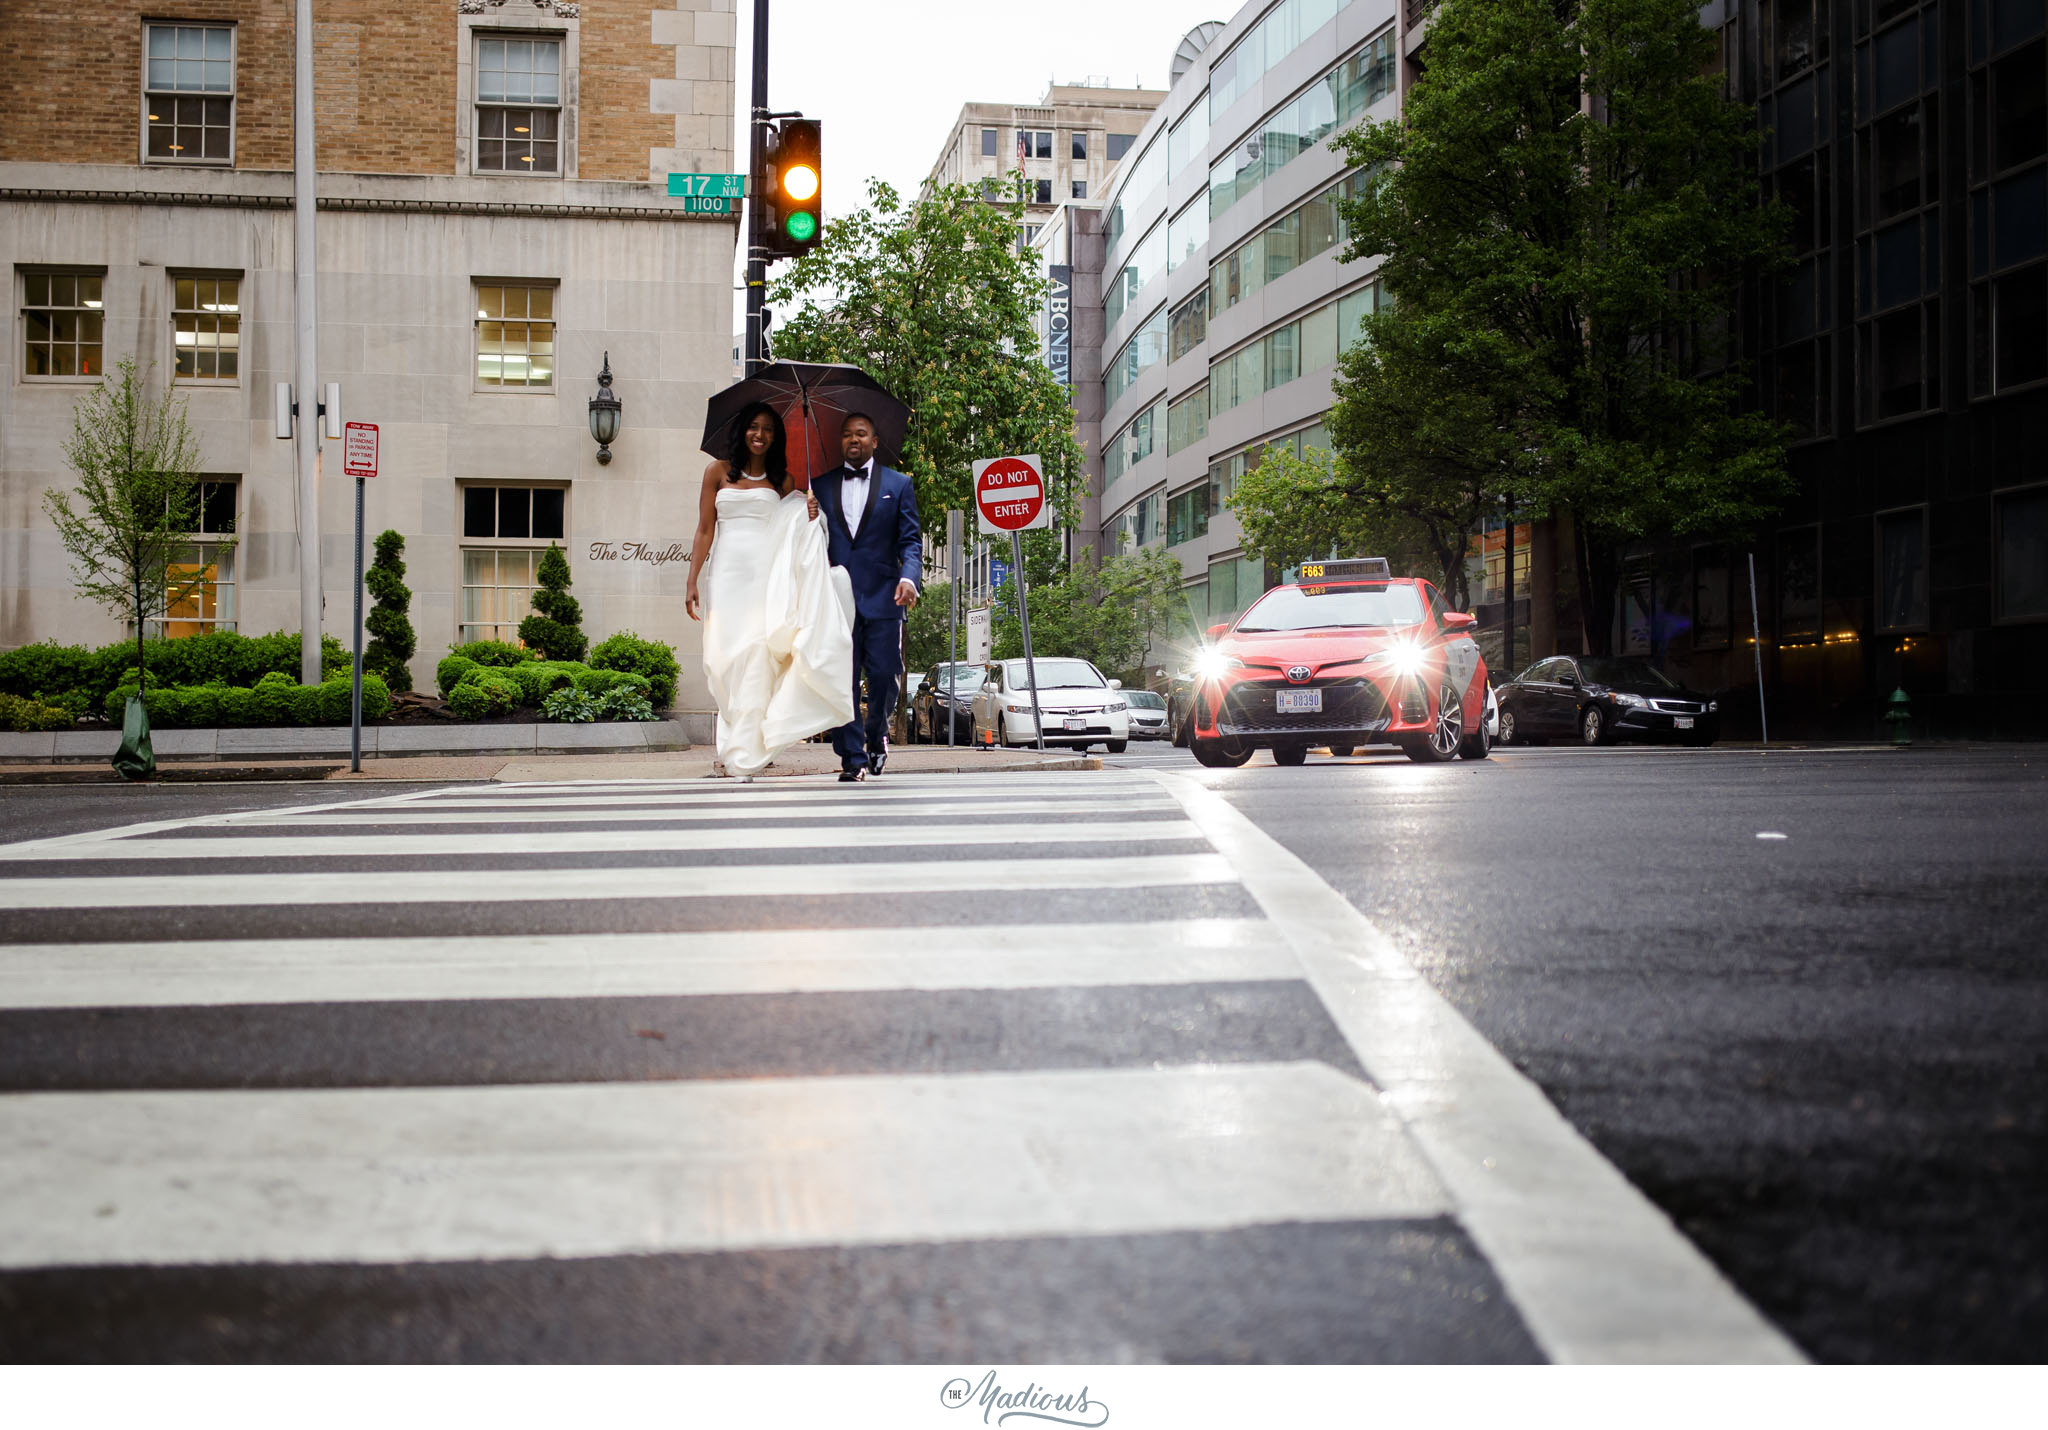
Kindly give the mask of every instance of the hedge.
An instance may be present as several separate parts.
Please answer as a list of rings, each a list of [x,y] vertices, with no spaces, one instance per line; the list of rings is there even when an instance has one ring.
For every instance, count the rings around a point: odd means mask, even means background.
[[[23,733],[42,732],[68,729],[75,723],[73,715],[65,708],[5,693],[0,693],[0,730]]]
[[[265,674],[282,673],[296,681],[300,671],[300,636],[294,631],[258,636],[218,631],[170,640],[149,640],[144,647],[150,685],[178,686],[221,685],[252,688]],[[130,639],[94,649],[42,641],[0,653],[0,692],[89,711],[104,709],[109,693],[125,682],[136,661],[137,645]],[[348,674],[351,657],[336,637],[322,636],[322,673],[325,680]]]
[[[151,686],[142,698],[152,726],[163,728],[200,728],[290,725],[344,725],[351,721],[351,680],[345,675],[311,686],[302,686],[288,676],[273,672],[250,688],[214,683],[192,686]],[[366,721],[380,718],[389,710],[390,693],[383,679],[366,673],[363,680],[363,716]],[[118,724],[128,699],[136,693],[136,686],[126,683],[110,692],[102,709],[110,721]]]

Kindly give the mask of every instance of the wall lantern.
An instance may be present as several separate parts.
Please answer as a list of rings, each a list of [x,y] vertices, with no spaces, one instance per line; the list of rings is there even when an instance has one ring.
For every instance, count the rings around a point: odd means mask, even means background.
[[[608,464],[611,459],[610,444],[617,439],[621,427],[622,402],[611,390],[612,377],[607,350],[599,377],[599,392],[588,401],[590,432],[600,448],[596,457],[600,465]]]

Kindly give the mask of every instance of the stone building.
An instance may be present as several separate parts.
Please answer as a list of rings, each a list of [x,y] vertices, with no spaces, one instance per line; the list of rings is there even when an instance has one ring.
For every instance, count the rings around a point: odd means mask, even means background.
[[[994,185],[999,176],[1015,171],[1023,174],[1024,222],[1023,242],[1029,243],[1062,204],[1099,199],[1134,138],[1165,96],[1161,91],[1053,84],[1036,107],[973,101],[963,106],[926,181],[927,188],[968,181]]]
[[[421,685],[451,643],[515,630],[541,553],[553,541],[566,549],[592,639],[629,628],[679,647],[684,710],[709,710],[683,597],[705,398],[730,380],[730,279],[738,219],[685,215],[665,191],[668,172],[732,170],[734,0],[425,0],[415,5],[315,0],[319,380],[340,383],[344,416],[381,426],[383,468],[368,490],[366,529],[405,534]],[[13,287],[14,325],[0,356],[0,648],[42,639],[101,643],[125,634],[117,620],[73,595],[68,560],[41,508],[44,491],[72,483],[61,452],[77,398],[125,356],[185,400],[209,488],[196,548],[228,529],[239,539],[212,586],[168,623],[169,632],[297,630],[300,621],[295,456],[273,433],[273,387],[294,377],[291,0],[183,0],[171,8],[24,0],[8,7],[16,56],[0,82],[0,260]],[[330,447],[323,459],[320,517],[326,631],[347,638],[353,493]],[[589,435],[586,407],[607,352],[625,421],[608,466]]]

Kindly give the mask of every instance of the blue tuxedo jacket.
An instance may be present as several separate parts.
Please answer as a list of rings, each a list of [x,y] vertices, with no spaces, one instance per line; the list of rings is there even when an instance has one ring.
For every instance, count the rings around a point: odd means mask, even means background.
[[[911,478],[876,461],[869,484],[868,496],[857,537],[848,528],[840,498],[844,468],[818,477],[811,485],[828,526],[828,559],[849,572],[858,615],[867,620],[902,618],[904,610],[893,601],[898,581],[906,579],[921,587],[921,525]]]

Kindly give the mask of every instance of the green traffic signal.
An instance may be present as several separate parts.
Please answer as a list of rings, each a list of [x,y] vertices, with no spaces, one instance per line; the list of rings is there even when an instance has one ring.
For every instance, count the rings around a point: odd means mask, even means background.
[[[800,242],[810,241],[816,233],[818,226],[816,217],[809,212],[800,210],[790,215],[786,224],[786,232],[791,239]]]

